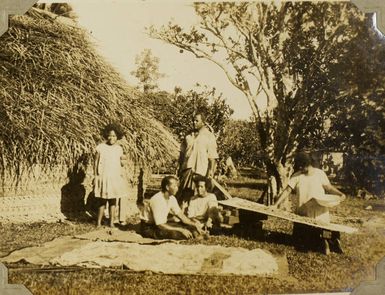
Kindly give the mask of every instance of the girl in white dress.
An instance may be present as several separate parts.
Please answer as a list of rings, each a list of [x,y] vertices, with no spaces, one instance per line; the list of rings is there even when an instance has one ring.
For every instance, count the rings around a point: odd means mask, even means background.
[[[101,226],[105,208],[108,201],[109,207],[110,227],[114,227],[115,214],[117,201],[120,198],[125,196],[127,192],[123,176],[123,150],[121,146],[117,144],[117,140],[122,138],[122,134],[118,126],[111,124],[106,126],[103,132],[106,141],[100,144],[96,148],[94,170],[95,179],[94,180],[94,189],[95,197],[98,198],[99,204],[97,223],[97,227]]]

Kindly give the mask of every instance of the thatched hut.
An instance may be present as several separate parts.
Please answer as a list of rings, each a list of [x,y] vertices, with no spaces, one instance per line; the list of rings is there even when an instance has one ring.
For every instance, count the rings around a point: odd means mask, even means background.
[[[142,176],[151,167],[161,166],[175,157],[177,153],[177,143],[169,131],[151,115],[151,111],[141,103],[140,94],[130,87],[115,70],[98,55],[86,32],[67,19],[63,22],[60,17],[33,7],[26,15],[11,17],[9,29],[0,39],[0,218],[16,220],[24,217],[28,220],[46,218],[65,206],[75,209],[83,202],[82,195],[87,195],[91,189],[92,173],[90,169],[93,151],[96,145],[102,141],[100,129],[110,122],[119,122],[125,131],[124,149],[127,153],[131,162],[127,171],[127,180],[131,183],[132,191],[130,198],[134,207],[137,196],[138,183],[142,180],[138,175]],[[69,195],[67,200],[63,200],[63,194]]]

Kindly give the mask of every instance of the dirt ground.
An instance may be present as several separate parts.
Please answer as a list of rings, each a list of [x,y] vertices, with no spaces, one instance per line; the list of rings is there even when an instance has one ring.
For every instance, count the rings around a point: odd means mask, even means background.
[[[201,243],[240,247],[251,249],[258,248],[266,249],[275,254],[286,255],[289,267],[288,275],[281,277],[231,276],[165,275],[148,272],[138,273],[123,269],[42,268],[21,263],[5,265],[9,268],[9,283],[25,285],[34,294],[180,294],[270,294],[303,292],[350,291],[362,281],[374,279],[374,267],[381,258],[385,256],[385,204],[383,200],[365,200],[349,198],[332,212],[335,221],[359,228],[359,232],[352,235],[342,234],[341,238],[345,253],[326,256],[316,252],[299,251],[291,237],[292,223],[273,218],[264,222],[264,235],[260,236],[247,235],[241,232],[228,232],[202,241],[186,240],[187,244]],[[63,223],[7,224],[0,224],[0,256],[5,256],[11,251],[29,246],[38,245],[59,236],[83,233],[93,230],[95,225],[90,221],[72,221]],[[260,194],[260,183],[252,179],[243,179],[238,182],[231,182],[228,187],[232,196],[252,198]],[[372,210],[364,209],[370,205]]]

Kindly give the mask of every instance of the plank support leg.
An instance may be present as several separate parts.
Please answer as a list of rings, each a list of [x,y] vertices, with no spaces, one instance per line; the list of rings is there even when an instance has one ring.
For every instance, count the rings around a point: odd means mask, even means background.
[[[331,251],[341,254],[343,253],[343,250],[340,239],[340,232],[327,230],[322,230],[322,238],[327,240],[331,247]]]
[[[267,216],[263,214],[258,213],[240,209],[239,212],[239,225],[238,225],[242,233],[242,235],[244,235],[248,237],[259,237],[264,236],[263,225],[263,220],[267,220]]]

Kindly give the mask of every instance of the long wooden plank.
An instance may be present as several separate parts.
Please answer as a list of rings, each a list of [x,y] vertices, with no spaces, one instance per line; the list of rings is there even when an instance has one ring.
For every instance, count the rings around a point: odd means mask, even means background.
[[[223,194],[226,199],[231,199],[233,198],[227,190],[214,179],[211,179],[211,180],[215,187],[219,189],[219,191]]]
[[[279,209],[275,209],[258,203],[247,200],[234,197],[234,198],[217,202],[223,205],[245,210],[251,211],[283,219],[290,221],[307,225],[332,231],[342,232],[350,234],[358,231],[357,229],[349,226],[338,224],[321,222],[308,217],[300,216],[296,214],[285,211]]]

